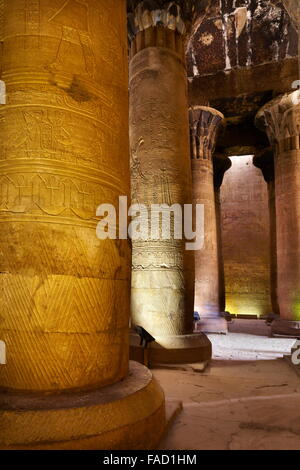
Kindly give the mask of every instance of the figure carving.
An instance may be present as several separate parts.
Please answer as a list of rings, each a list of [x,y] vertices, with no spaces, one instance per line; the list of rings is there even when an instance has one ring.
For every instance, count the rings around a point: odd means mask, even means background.
[[[58,11],[57,11],[49,18],[49,22],[53,22],[62,26],[62,34],[55,60],[50,67],[55,71],[63,69],[68,58],[73,56],[74,52],[77,56],[77,61],[81,63],[82,68],[90,78],[94,78],[95,74],[95,59],[92,46],[92,42],[89,33],[88,6],[87,4],[77,0],[66,0]],[[73,47],[74,44],[81,47],[81,61],[78,61],[78,52],[77,55]]]

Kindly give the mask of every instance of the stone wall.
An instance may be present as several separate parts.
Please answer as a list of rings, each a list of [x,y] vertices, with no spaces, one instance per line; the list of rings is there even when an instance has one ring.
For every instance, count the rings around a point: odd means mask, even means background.
[[[225,269],[226,309],[234,314],[262,315],[271,311],[270,290],[269,245],[269,221],[267,185],[264,180],[259,169],[253,167],[252,156],[231,157],[232,167],[225,175],[221,192],[223,252]]]

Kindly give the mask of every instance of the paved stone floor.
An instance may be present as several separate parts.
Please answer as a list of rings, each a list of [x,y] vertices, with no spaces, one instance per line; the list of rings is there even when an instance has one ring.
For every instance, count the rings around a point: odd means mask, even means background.
[[[262,321],[235,320],[228,335],[210,335],[213,345],[214,357],[210,367],[204,373],[195,372],[191,369],[181,370],[155,369],[154,373],[170,399],[180,399],[183,403],[183,411],[176,419],[161,445],[160,449],[198,449],[209,450],[226,449],[230,450],[247,449],[300,449],[300,378],[282,357],[289,352],[295,340],[272,338],[268,337],[269,329]]]

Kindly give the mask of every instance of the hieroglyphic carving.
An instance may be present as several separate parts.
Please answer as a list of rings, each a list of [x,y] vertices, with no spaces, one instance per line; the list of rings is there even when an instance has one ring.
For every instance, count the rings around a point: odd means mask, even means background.
[[[37,174],[31,173],[8,173],[0,178],[0,217],[9,213],[22,214],[44,214],[53,216],[74,217],[74,216],[84,220],[96,220],[95,212],[98,202],[102,200],[114,202],[115,197],[109,194],[109,190],[104,188],[105,182],[97,184],[90,183],[73,178],[60,176],[53,174],[41,173]]]
[[[141,138],[136,148],[131,150],[131,180],[132,184],[131,195],[133,202],[147,205],[154,204],[163,204],[172,205],[172,199],[169,178],[167,169],[164,161],[161,162],[161,168],[158,168],[156,171],[148,172],[147,177],[142,168],[142,162],[138,155],[139,150],[144,142]]]
[[[132,156],[131,164],[132,176],[132,191],[133,201],[144,205],[149,209],[151,204],[180,205],[192,203],[191,190],[191,171],[189,155],[189,139],[187,114],[186,73],[184,62],[173,49],[160,47],[146,47],[138,54],[134,54],[130,64],[130,140]],[[150,233],[148,239],[143,241],[133,240],[132,311],[132,322],[142,326],[154,336],[166,336],[192,333],[193,292],[194,280],[193,253],[185,251],[185,240],[176,240],[173,225],[174,218],[171,214],[171,227],[169,240],[165,240],[161,234],[156,234],[157,238],[154,242]],[[180,34],[176,32],[179,43],[183,43]],[[172,30],[170,36],[175,40]],[[163,226],[159,220],[160,229]]]
[[[80,47],[82,52],[82,56],[78,61],[81,67],[90,78],[94,78],[95,74],[95,58],[92,46],[92,43],[89,31],[89,12],[87,3],[76,0],[66,0],[63,4],[49,19],[49,22],[54,22],[59,24],[62,28],[61,35],[61,39],[58,48],[55,60],[52,65],[55,70],[64,69],[65,63],[73,55],[73,43]]]
[[[35,132],[40,128],[39,132],[43,135],[42,144],[35,148],[31,146],[27,156],[31,158],[39,157],[54,158],[96,168],[112,168],[116,175],[124,175],[128,170],[127,162],[118,158],[118,153],[112,150],[120,145],[120,138],[116,134],[113,124],[117,118],[115,107],[106,99],[96,97],[88,102],[78,102],[60,90],[53,94],[52,89],[46,86],[42,86],[38,89],[29,86],[10,89],[6,108],[0,108],[0,116],[8,116],[8,113],[13,113],[14,118],[8,120],[5,130],[6,139],[0,142],[2,149],[0,159],[15,158],[23,158],[25,150],[24,144],[30,140],[30,133]],[[110,143],[110,149],[103,151],[103,140]],[[26,111],[21,111],[25,99],[27,104]],[[122,134],[126,140],[126,130],[122,128]],[[87,119],[83,128],[82,124],[82,118]],[[10,135],[19,137],[17,139],[9,138]],[[35,124],[30,132],[31,123]],[[73,146],[70,141],[70,134],[73,141]]]
[[[163,243],[160,241],[150,241],[146,242],[134,242],[132,265],[134,271],[142,271],[146,269],[153,271],[176,271],[180,272],[183,268],[183,264],[184,258],[181,250],[182,242],[178,241],[176,243],[165,241]]]
[[[13,113],[14,119],[10,120],[6,119],[6,124],[0,131],[0,136],[3,132],[0,145],[1,149],[0,160],[19,158],[44,158],[70,162],[80,165],[101,169],[110,168],[112,163],[116,164],[115,178],[119,173],[119,179],[127,172],[127,163],[119,160],[113,149],[121,143],[108,123],[103,121],[108,115],[108,110],[103,106],[99,106],[98,115],[92,114],[93,106],[85,113],[86,121],[83,128],[82,123],[82,111],[75,107],[71,107],[54,95],[47,105],[23,108],[19,103],[25,95],[25,91],[18,94],[10,94],[8,106],[0,112],[0,116],[8,116],[8,113]],[[34,99],[41,101],[35,93]],[[89,129],[88,139],[85,133]],[[107,146],[104,152],[104,142]]]
[[[145,202],[145,195],[142,196],[144,187],[147,182],[148,178],[144,174],[141,168],[141,161],[138,155],[139,148],[143,145],[144,142],[143,139],[140,139],[136,147],[131,149],[131,160],[130,164],[131,168],[131,199],[133,204],[137,204],[142,203],[143,199]]]
[[[172,113],[169,108],[168,103],[160,101],[158,104],[154,94],[146,99],[142,100],[138,97],[133,116],[132,117],[132,125],[137,127],[140,122],[143,130],[143,136],[136,141],[131,143],[132,148],[131,152],[139,161],[139,166],[144,177],[145,184],[141,185],[142,193],[140,193],[139,201],[144,204],[167,204],[172,205],[174,201],[170,187],[172,181],[188,176],[182,174],[183,171],[187,172],[186,168],[182,169],[182,164],[179,159],[167,157],[159,158],[160,153],[164,154],[165,149],[170,149],[174,140],[180,117],[177,110]],[[153,158],[152,162],[138,155],[143,153],[148,148],[155,148],[155,152],[157,156]],[[139,176],[134,173],[132,176],[133,184],[136,185],[136,180]],[[157,124],[158,120],[161,124],[158,128]]]
[[[160,187],[161,198],[162,204],[166,204],[170,206],[172,205],[172,199],[170,183],[166,166],[162,166],[159,177]]]
[[[25,48],[29,49],[33,47],[39,48],[40,44],[40,0],[26,0],[25,13],[26,18],[25,20],[26,34],[25,43],[24,41]]]
[[[0,222],[3,229],[0,241],[0,265],[9,266],[9,277],[1,282],[1,335],[14,349],[13,357],[4,372],[0,371],[0,387],[17,388],[30,390],[52,390],[108,384],[126,377],[128,365],[126,350],[129,303],[127,298],[122,307],[122,313],[116,321],[116,279],[122,270],[122,281],[125,292],[129,279],[129,249],[127,241],[120,241],[118,249],[115,241],[104,242],[97,239],[95,227],[97,223],[96,211],[101,202],[117,205],[119,195],[128,195],[129,181],[127,102],[128,90],[127,75],[125,2],[111,0],[16,0],[5,2],[7,33],[4,38],[3,78],[9,91],[6,106],[0,107]],[[45,332],[45,323],[58,307],[63,318],[80,314],[81,331]],[[16,302],[24,307],[18,315],[18,334],[12,339],[12,320]],[[99,318],[97,328],[90,333],[89,346],[85,347],[84,331],[93,323],[92,317]],[[84,370],[91,354],[100,365],[87,374]],[[71,300],[70,287],[77,283],[82,286],[76,301]],[[22,342],[27,352],[25,373],[16,372],[16,367],[24,360]],[[85,358],[71,367],[74,351],[81,351]],[[111,320],[109,332],[101,327],[102,316]],[[47,350],[54,351],[53,364],[47,366]],[[18,289],[19,299],[15,302],[16,285],[26,285],[25,277],[29,286]],[[114,74],[111,63],[119,66],[120,74]],[[65,87],[60,86],[59,77],[67,77]],[[115,17],[107,13],[119,9]],[[27,305],[32,313],[30,321],[27,313]],[[12,250],[7,253],[8,238]],[[63,350],[64,362],[58,359]],[[59,305],[55,298],[59,290]],[[34,353],[39,348],[38,360]],[[69,334],[70,342],[63,340]],[[41,347],[49,341],[49,347]],[[43,294],[36,293],[40,287]],[[36,282],[36,289],[30,288]]]

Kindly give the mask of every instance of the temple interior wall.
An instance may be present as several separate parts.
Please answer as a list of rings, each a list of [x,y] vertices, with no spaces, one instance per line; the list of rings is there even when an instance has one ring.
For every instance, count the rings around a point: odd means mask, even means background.
[[[261,174],[260,170],[254,167],[252,161],[252,156],[236,156],[231,158],[233,166],[226,172],[221,190],[222,230],[223,249],[225,276],[226,302],[226,310],[234,314],[244,315],[243,314],[260,316],[271,311],[270,290],[269,246],[270,242],[269,229],[268,195],[267,186]]]

